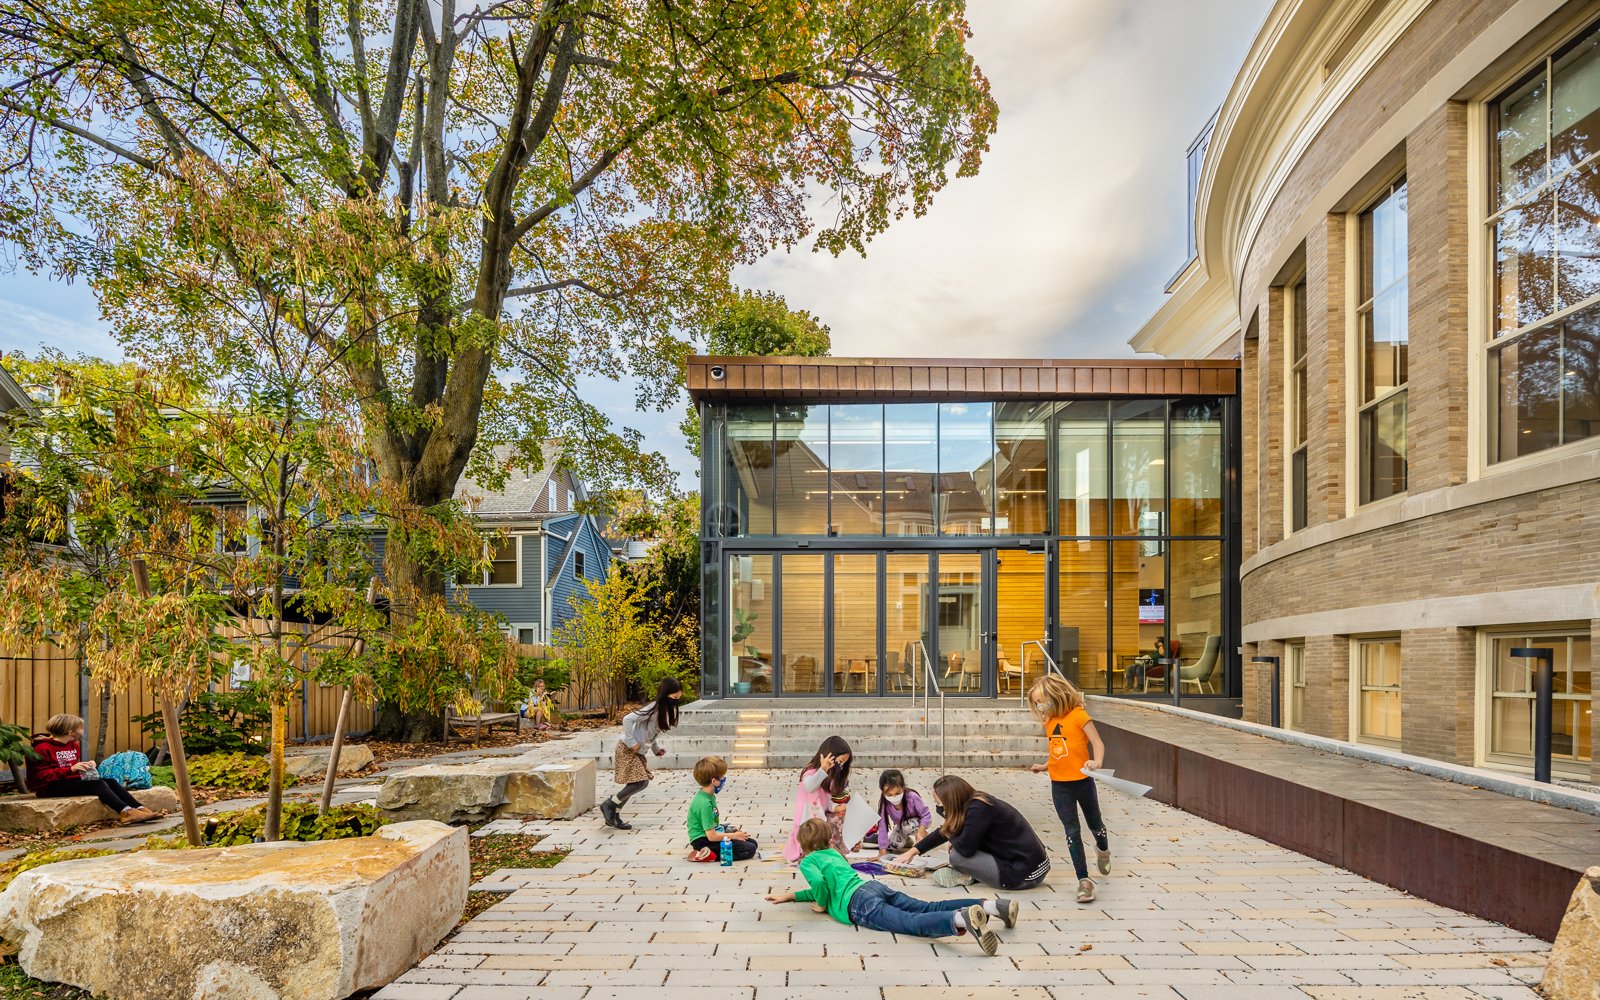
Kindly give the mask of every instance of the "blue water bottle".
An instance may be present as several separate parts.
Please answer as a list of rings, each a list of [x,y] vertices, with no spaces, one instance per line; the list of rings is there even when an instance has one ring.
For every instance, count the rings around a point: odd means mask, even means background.
[[[731,866],[733,862],[733,856],[732,841],[726,838],[727,829],[725,824],[718,824],[717,831],[725,836],[719,841],[720,855],[720,865],[726,867]]]

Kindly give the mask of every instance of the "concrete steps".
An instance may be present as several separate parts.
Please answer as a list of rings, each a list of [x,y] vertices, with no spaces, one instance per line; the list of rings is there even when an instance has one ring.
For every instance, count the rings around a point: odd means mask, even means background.
[[[1044,741],[1037,721],[1014,701],[966,700],[947,706],[942,717],[937,701],[933,704],[931,721],[920,703],[914,707],[904,698],[842,703],[811,700],[748,702],[711,701],[685,706],[677,729],[661,739],[667,755],[650,760],[653,768],[689,768],[703,756],[722,756],[735,768],[803,768],[824,738],[836,734],[849,741],[859,767],[873,772],[887,768],[938,768],[942,749],[945,768],[1026,766],[1044,760]],[[612,743],[594,748],[597,759],[610,759]]]

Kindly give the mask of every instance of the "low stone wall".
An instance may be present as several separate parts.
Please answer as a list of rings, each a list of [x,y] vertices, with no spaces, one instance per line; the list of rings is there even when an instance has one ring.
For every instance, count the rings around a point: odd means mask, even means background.
[[[20,874],[0,896],[0,934],[28,975],[47,981],[67,983],[109,1000],[336,1000],[387,984],[422,958],[453,928],[465,905],[469,876],[467,832],[428,821],[387,826],[371,837],[310,843],[277,843],[202,850],[149,851],[57,863]]]

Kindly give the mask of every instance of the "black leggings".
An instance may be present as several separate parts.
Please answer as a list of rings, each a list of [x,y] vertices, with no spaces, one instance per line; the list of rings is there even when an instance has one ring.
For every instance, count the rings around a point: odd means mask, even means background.
[[[732,841],[733,861],[747,861],[752,859],[758,851],[758,843],[753,839]],[[691,841],[691,846],[696,849],[709,848],[720,857],[720,842],[713,842],[707,837],[701,837]]]
[[[619,807],[627,802],[633,796],[647,787],[650,782],[646,780],[628,783],[619,788],[612,798]]]
[[[1077,878],[1081,881],[1089,877],[1078,815],[1080,809],[1099,850],[1109,850],[1108,837],[1100,811],[1094,780],[1086,777],[1076,780],[1051,782],[1052,800],[1066,833],[1070,855]]]
[[[82,796],[93,795],[114,812],[118,813],[129,808],[142,808],[141,804],[117,781],[105,778],[93,779],[68,778],[50,782],[42,787],[36,794],[39,798]]]

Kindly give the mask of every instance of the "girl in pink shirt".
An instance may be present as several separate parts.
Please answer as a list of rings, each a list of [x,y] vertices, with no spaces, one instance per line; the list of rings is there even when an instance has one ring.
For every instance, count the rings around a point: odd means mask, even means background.
[[[816,818],[826,820],[832,829],[832,846],[842,854],[848,849],[842,840],[842,828],[846,806],[849,798],[848,783],[852,754],[848,743],[836,734],[824,740],[816,754],[802,771],[795,799],[794,818],[789,838],[784,850],[784,857],[791,862],[797,862],[805,853],[798,840],[798,829],[809,819]]]

